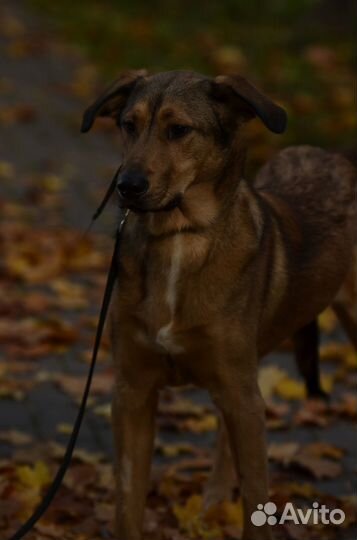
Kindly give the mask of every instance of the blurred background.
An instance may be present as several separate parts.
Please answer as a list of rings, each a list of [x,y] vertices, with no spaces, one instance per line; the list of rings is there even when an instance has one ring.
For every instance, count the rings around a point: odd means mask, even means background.
[[[128,66],[139,68],[144,66],[154,71],[177,69],[192,69],[209,74],[236,72],[244,74],[284,103],[288,110],[290,118],[289,130],[284,139],[277,138],[275,144],[285,145],[303,142],[352,149],[356,127],[355,98],[353,82],[356,54],[354,29],[356,6],[353,0],[281,0],[243,2],[234,0],[199,0],[195,2],[175,0],[147,2],[143,1],[91,0],[74,4],[68,0],[56,3],[46,0],[33,0],[33,6],[49,15],[66,37],[80,46],[108,79],[115,76],[121,68]],[[271,151],[272,141],[268,141],[258,132],[253,155],[258,161],[266,158]]]
[[[113,204],[90,234],[83,233],[120,160],[114,124],[107,120],[99,121],[91,134],[79,135],[82,111],[121,70],[144,67],[150,70],[192,69],[213,75],[234,72],[242,73],[288,110],[290,127],[283,136],[270,135],[257,120],[249,123],[249,177],[280,148],[293,144],[313,144],[341,152],[356,161],[356,56],[355,37],[356,5],[354,0],[253,0],[189,1],[89,0],[84,1],[2,0],[0,7],[0,501],[0,536],[6,538],[37,505],[61,458],[83,389],[118,212]],[[319,318],[323,334],[321,350],[324,389],[332,396],[329,403],[307,401],[287,343],[262,363],[260,382],[267,405],[271,470],[271,498],[281,510],[288,500],[308,509],[314,501],[344,510],[347,519],[342,527],[277,526],[277,537],[286,540],[354,540],[356,533],[355,459],[356,455],[356,355],[338,326],[333,314],[328,310]],[[175,540],[193,538],[240,539],[242,516],[238,489],[235,504],[223,503],[206,515],[200,514],[202,489],[210,463],[217,417],[206,394],[191,388],[180,391],[167,389],[161,397],[153,474],[145,525],[145,538]],[[113,490],[111,467],[113,452],[110,429],[110,394],[112,375],[108,341],[105,337],[90,401],[74,462],[50,510],[31,536],[37,540],[57,538],[78,540],[112,538]]]

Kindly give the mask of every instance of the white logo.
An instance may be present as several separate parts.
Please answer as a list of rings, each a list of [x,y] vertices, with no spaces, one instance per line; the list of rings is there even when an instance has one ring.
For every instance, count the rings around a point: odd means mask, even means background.
[[[311,508],[307,509],[295,508],[291,502],[287,503],[281,515],[280,519],[276,518],[277,507],[274,502],[269,502],[264,505],[260,503],[257,507],[257,510],[252,513],[251,520],[254,526],[260,527],[266,524],[273,526],[277,524],[283,524],[288,522],[292,522],[297,525],[301,524],[304,525],[311,525],[326,524],[341,525],[345,520],[345,513],[340,509],[329,510],[324,504],[320,506],[318,502],[314,502]]]
[[[273,502],[269,502],[264,505],[260,503],[257,507],[258,509],[251,515],[251,520],[254,525],[258,527],[262,526],[267,523],[270,525],[275,525],[279,522],[274,514],[277,512],[277,507]]]

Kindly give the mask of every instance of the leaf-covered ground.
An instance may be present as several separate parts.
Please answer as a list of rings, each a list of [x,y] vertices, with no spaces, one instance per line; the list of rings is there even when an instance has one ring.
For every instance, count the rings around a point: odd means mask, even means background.
[[[62,40],[54,36],[51,20],[35,15],[19,1],[3,2],[0,13],[0,180],[1,255],[0,272],[0,537],[6,539],[27,516],[42,497],[60,462],[83,389],[110,252],[116,212],[112,206],[94,234],[82,234],[117,165],[118,155],[112,128],[103,122],[92,136],[79,136],[81,112],[95,92],[98,76],[96,68]],[[325,335],[321,349],[324,388],[332,395],[329,403],[305,401],[303,386],[293,366],[289,344],[263,362],[259,381],[267,403],[271,473],[271,498],[281,511],[288,500],[305,509],[315,502],[344,510],[347,519],[341,527],[293,526],[275,527],[278,538],[290,540],[353,540],[356,535],[356,500],[354,489],[357,401],[355,392],[356,356],[342,335],[330,311],[320,318]],[[238,489],[234,503],[225,503],[204,513],[202,509],[202,489],[210,464],[216,417],[206,393],[190,388],[180,391],[167,389],[161,396],[154,466],[145,524],[145,539],[180,540],[191,538],[240,539],[242,515]],[[51,508],[32,534],[33,539],[91,540],[112,538],[113,492],[112,460],[113,454],[109,418],[112,375],[107,339],[105,339],[75,459]],[[324,81],[329,69],[344,65],[347,82],[351,76],[341,51],[328,53],[317,44],[310,54]],[[349,86],[331,115],[343,109],[346,119],[351,112]],[[252,129],[252,138],[255,142],[257,163],[269,155],[271,146],[259,154],[260,129]],[[339,147],[348,149],[349,140],[347,131]]]

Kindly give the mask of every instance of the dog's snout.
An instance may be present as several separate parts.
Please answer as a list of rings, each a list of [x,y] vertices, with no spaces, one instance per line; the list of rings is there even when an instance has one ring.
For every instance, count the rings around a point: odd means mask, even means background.
[[[127,171],[121,174],[118,181],[117,186],[119,193],[122,197],[131,198],[136,198],[143,195],[147,192],[149,187],[149,183],[146,177],[141,171]]]

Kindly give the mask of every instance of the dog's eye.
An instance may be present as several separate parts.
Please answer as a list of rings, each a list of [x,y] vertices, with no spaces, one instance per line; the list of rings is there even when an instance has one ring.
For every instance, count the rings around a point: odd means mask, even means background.
[[[125,120],[127,121],[123,121],[121,124],[122,129],[125,131],[130,135],[134,135],[136,132],[136,126],[134,122],[130,120]]]
[[[178,139],[183,137],[192,131],[193,127],[185,125],[173,124],[168,129],[168,139],[171,140]]]

